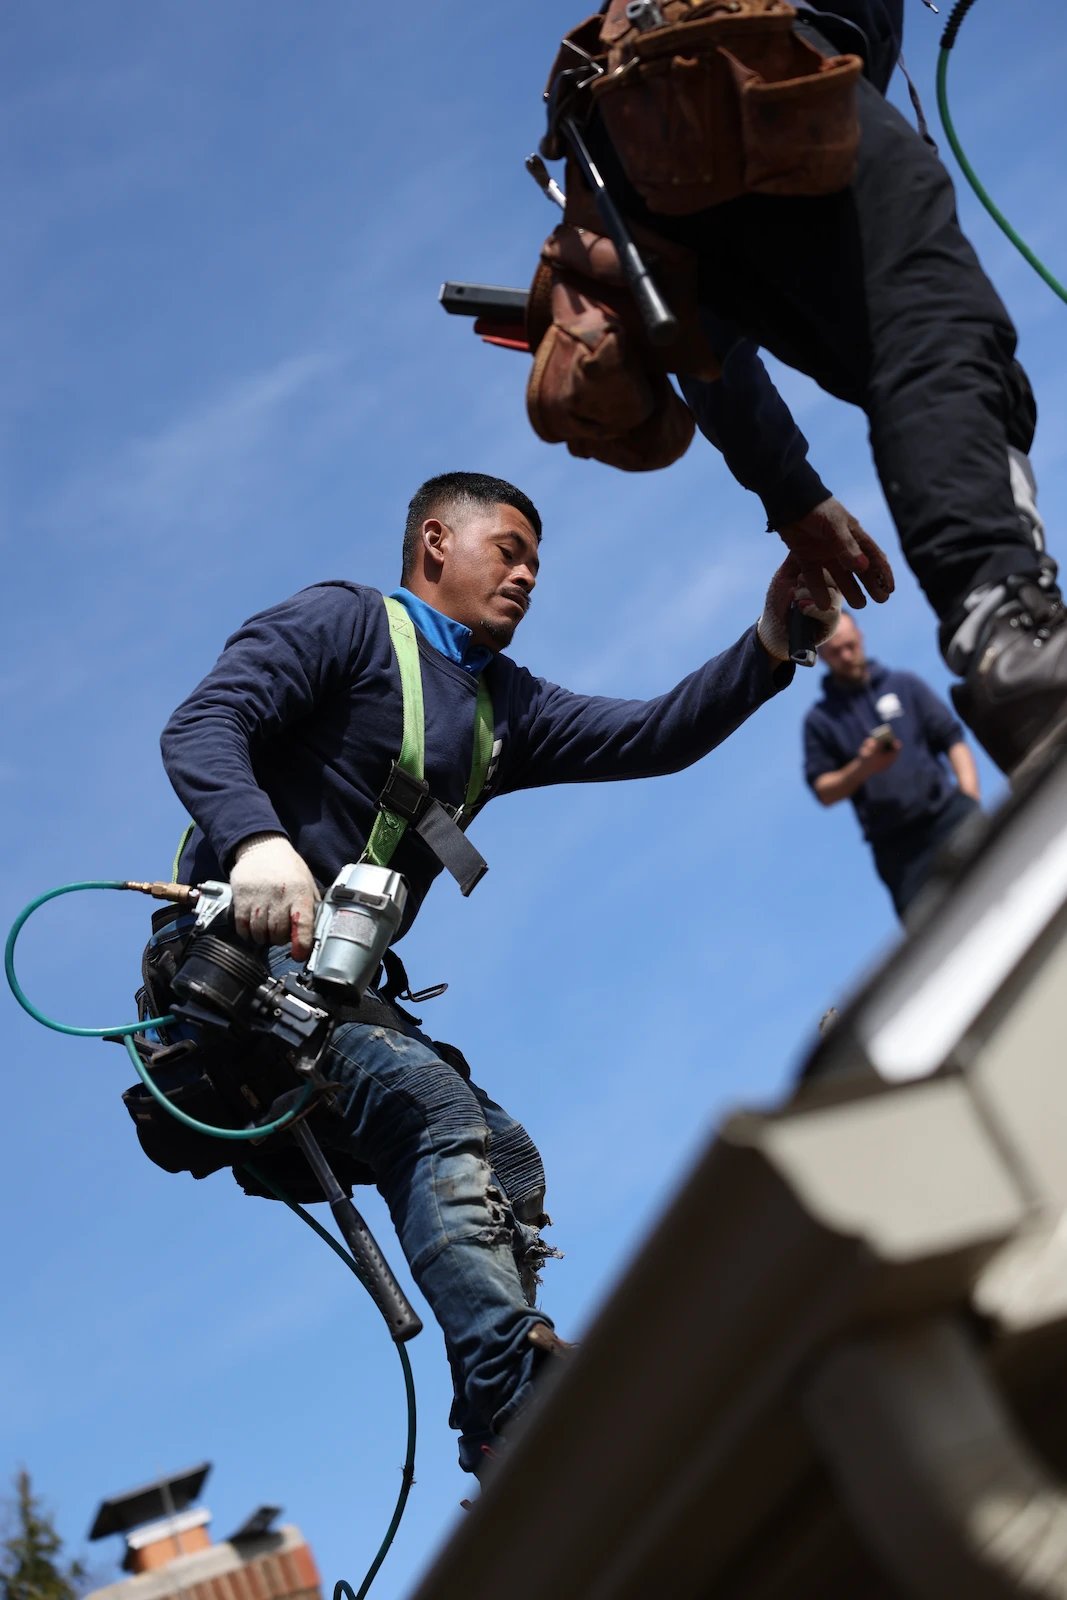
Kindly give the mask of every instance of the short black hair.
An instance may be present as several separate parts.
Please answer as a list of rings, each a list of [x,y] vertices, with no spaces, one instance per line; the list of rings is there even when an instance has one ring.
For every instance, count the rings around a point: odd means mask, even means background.
[[[503,479],[480,473],[455,471],[436,475],[422,484],[410,501],[405,525],[401,582],[405,582],[414,570],[418,559],[420,531],[424,522],[432,516],[445,516],[455,508],[470,509],[476,506],[490,508],[503,503],[520,512],[530,524],[539,543],[542,535],[542,525],[539,513],[527,495]]]

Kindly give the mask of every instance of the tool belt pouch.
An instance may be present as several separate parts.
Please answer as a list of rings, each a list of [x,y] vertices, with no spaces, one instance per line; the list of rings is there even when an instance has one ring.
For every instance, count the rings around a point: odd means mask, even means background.
[[[528,299],[527,332],[534,361],[527,387],[527,412],[535,432],[548,443],[565,442],[571,454],[630,471],[656,470],[670,465],[686,451],[694,434],[693,420],[664,373],[653,367],[618,306],[627,293],[577,273],[557,259],[542,257]],[[549,240],[545,255],[558,235],[569,232],[564,226]],[[611,250],[608,240],[596,241]]]
[[[143,1083],[138,1082],[123,1093],[122,1098],[132,1120],[143,1152],[153,1163],[170,1173],[189,1172],[194,1178],[201,1179],[231,1164],[234,1158],[232,1144],[188,1128],[159,1105]],[[215,1126],[235,1127],[239,1125],[206,1073],[187,1058],[170,1066],[159,1065],[152,1069],[153,1080],[174,1106],[199,1121]]]
[[[749,194],[816,197],[843,190],[853,177],[859,139],[855,86],[863,68],[857,55],[827,57],[793,32],[794,9],[780,0],[661,0],[664,25],[638,32],[625,18],[625,0],[611,0],[600,31],[604,71],[588,85],[589,103],[599,114],[628,178],[650,209],[662,215],[684,215]]]

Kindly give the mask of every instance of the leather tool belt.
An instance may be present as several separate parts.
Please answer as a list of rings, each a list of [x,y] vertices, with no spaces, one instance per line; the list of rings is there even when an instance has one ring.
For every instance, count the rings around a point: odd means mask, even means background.
[[[663,21],[640,29],[627,18],[627,0],[611,0],[604,11],[566,35],[545,91],[556,107],[582,119],[597,111],[629,180],[651,211],[664,215],[685,215],[749,194],[814,197],[838,192],[852,180],[859,140],[856,88],[863,64],[855,54],[826,57],[794,32],[795,10],[783,0],[662,0],[651,8]],[[552,127],[542,149],[550,158],[563,153],[562,142]],[[566,72],[572,81],[562,96],[551,94],[557,79]],[[589,70],[575,79],[573,69],[584,60]]]

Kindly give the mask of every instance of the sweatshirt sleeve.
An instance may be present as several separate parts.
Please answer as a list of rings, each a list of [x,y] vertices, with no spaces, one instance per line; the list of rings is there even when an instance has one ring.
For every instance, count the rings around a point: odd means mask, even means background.
[[[774,385],[754,343],[717,319],[706,318],[708,334],[722,364],[721,376],[714,382],[679,376],[681,391],[702,434],[719,449],[736,481],[760,497],[772,529],[800,519],[831,494],[807,459],[808,443]]]
[[[851,759],[851,755],[843,755],[833,734],[832,726],[824,715],[817,707],[813,707],[806,716],[803,727],[804,767],[805,781],[814,793],[816,780],[827,773],[836,772]]]
[[[963,730],[960,722],[949,708],[922,679],[909,674],[910,683],[924,734],[931,749],[936,753],[945,753],[955,744],[964,740]]]
[[[753,712],[793,679],[793,664],[773,662],[758,642],[754,626],[737,643],[699,668],[666,694],[646,701],[580,695],[522,672],[529,703],[500,792],[553,784],[629,779],[670,774],[694,763],[731,735]]]
[[[270,800],[255,778],[255,749],[311,712],[324,695],[347,679],[362,631],[363,609],[359,593],[344,585],[318,585],[250,618],[227,642],[214,668],[172,714],[160,738],[164,767],[178,796],[226,868],[239,842],[256,832],[285,832]]]

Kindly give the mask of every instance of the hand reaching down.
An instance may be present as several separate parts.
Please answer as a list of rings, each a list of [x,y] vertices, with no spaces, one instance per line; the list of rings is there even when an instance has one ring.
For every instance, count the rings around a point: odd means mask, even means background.
[[[867,604],[860,583],[876,603],[883,603],[893,591],[895,583],[888,557],[841,502],[831,496],[801,518],[778,529],[779,535],[799,562],[802,578],[818,608],[829,608],[829,585],[836,587],[850,606],[858,610]]]

